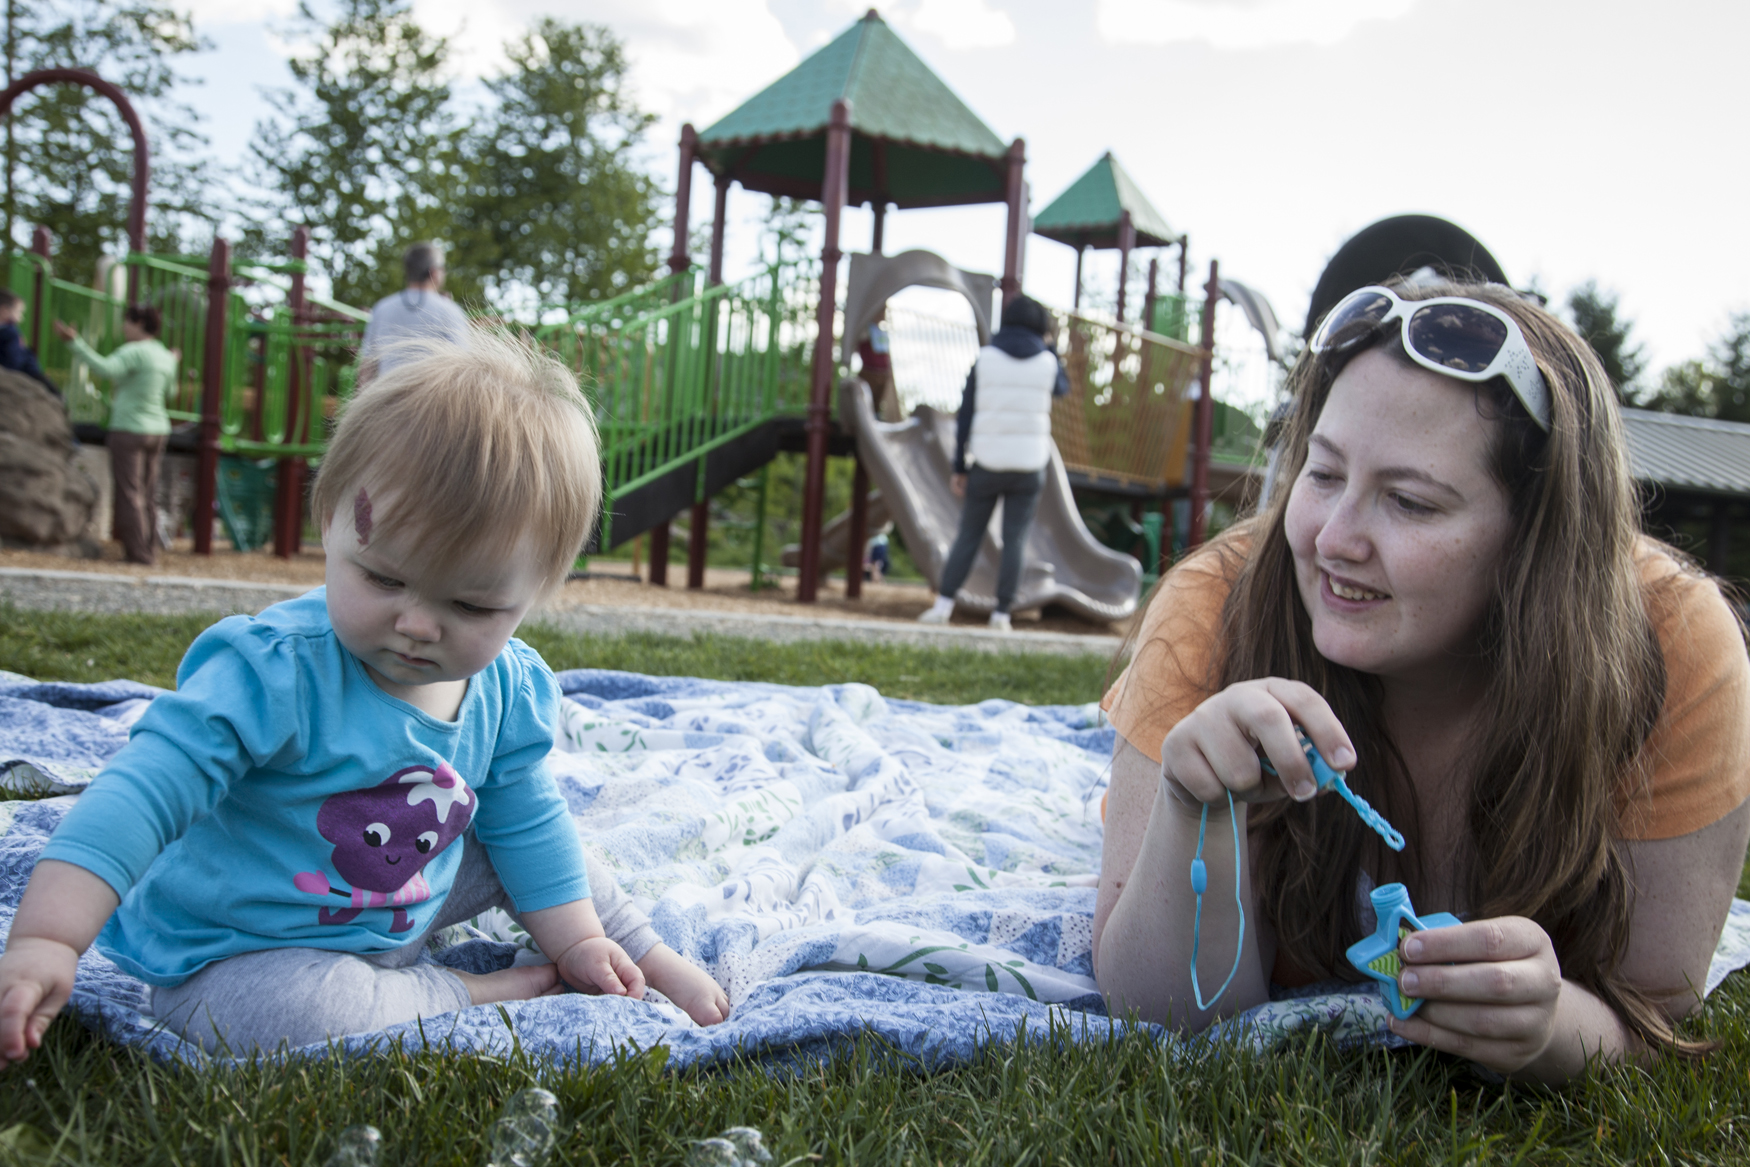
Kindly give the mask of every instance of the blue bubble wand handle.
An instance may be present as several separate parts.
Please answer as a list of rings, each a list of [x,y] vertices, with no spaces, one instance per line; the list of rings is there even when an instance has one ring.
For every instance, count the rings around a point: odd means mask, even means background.
[[[1388,847],[1395,851],[1402,851],[1405,846],[1404,837],[1378,812],[1366,800],[1354,793],[1347,783],[1345,774],[1335,770],[1324,760],[1303,729],[1298,724],[1295,728],[1302,749],[1313,771],[1319,789],[1333,788],[1353,808],[1364,823],[1382,837]],[[1268,759],[1262,759],[1261,763],[1264,770],[1275,776],[1281,777]]]
[[[1196,901],[1190,969],[1196,1003],[1201,1011],[1209,1011],[1224,995],[1236,975],[1243,956],[1243,942],[1245,931],[1245,914],[1239,866],[1239,839],[1232,790],[1226,791],[1235,857],[1234,896],[1239,920],[1233,965],[1225,980],[1209,1000],[1205,1002],[1199,980],[1198,967],[1203,896],[1207,889],[1208,877],[1203,854],[1209,807],[1207,803],[1202,804],[1196,853],[1190,867],[1190,878]]]

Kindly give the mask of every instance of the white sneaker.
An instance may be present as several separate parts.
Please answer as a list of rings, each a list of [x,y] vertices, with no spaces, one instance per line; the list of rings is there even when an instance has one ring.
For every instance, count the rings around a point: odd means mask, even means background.
[[[1011,616],[1007,613],[993,610],[989,619],[989,627],[993,630],[1004,632],[1012,632]]]
[[[950,598],[938,596],[933,606],[917,617],[918,622],[925,624],[938,625],[948,624],[954,609],[954,601]]]

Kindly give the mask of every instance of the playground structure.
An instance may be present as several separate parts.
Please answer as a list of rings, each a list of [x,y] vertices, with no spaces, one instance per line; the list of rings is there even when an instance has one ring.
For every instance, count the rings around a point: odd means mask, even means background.
[[[945,507],[945,477],[894,478],[875,425],[833,425],[832,393],[861,327],[900,286],[958,284],[978,322],[955,342],[975,349],[988,335],[993,289],[1018,295],[1025,218],[1024,143],[1002,144],[871,11],[843,35],[703,133],[683,128],[671,273],[652,284],[527,330],[580,374],[595,403],[603,444],[605,514],[585,553],[602,552],[649,532],[652,582],[665,583],[669,520],[692,508],[689,585],[702,586],[710,498],[728,484],[757,474],[762,521],[768,465],[781,449],[807,453],[798,598],[812,601],[820,583],[825,458],[856,457],[851,509],[842,528],[847,549],[863,546],[872,469],[895,516]],[[183,353],[172,444],[200,455],[193,531],[197,551],[210,551],[213,515],[226,509],[220,459],[273,460],[275,552],[288,556],[298,549],[307,466],[320,459],[328,425],[353,387],[354,358],[367,313],[309,295],[302,231],[283,262],[236,262],[222,238],[205,260],[143,254],[131,228],[144,220],[144,138],[137,137],[136,205],[131,212],[126,294],[57,278],[42,229],[31,253],[10,256],[9,283],[32,306],[28,328],[50,373],[67,385],[75,419],[100,436],[107,403],[45,325],[57,316],[75,324],[101,350],[117,343],[121,310],[132,298],[157,305],[166,315],[165,342]],[[1201,317],[1204,344],[1075,311],[1058,314],[1073,393],[1053,408],[1060,455],[1051,474],[1063,513],[1041,523],[1039,562],[1098,564],[1104,555],[1077,516],[1072,490],[1094,483],[1122,483],[1155,497],[1195,488],[1211,447],[1189,441],[1215,404],[1193,388],[1210,382],[1213,305],[1221,290],[1212,268],[1209,304],[1181,311],[1182,322]],[[918,262],[937,271],[859,289],[858,265],[880,266],[885,209],[1001,201],[1009,211],[1001,278],[957,272],[926,252]],[[732,183],[767,193],[821,198],[827,226],[820,259],[770,268],[734,285],[722,282],[726,196]],[[1126,614],[1136,602],[1136,561],[1116,555],[1104,582],[1069,581],[1057,599],[1096,619]],[[702,270],[686,252],[694,163],[711,169],[717,186],[710,258]],[[853,257],[849,294],[840,295],[839,213],[861,202],[875,210],[870,256]],[[921,527],[903,532],[919,564],[936,564],[946,549],[928,550]],[[769,555],[755,523],[754,586]],[[861,571],[846,571],[847,596],[860,592]],[[941,423],[926,416],[914,428],[922,433]],[[36,82],[92,79],[57,75]]]

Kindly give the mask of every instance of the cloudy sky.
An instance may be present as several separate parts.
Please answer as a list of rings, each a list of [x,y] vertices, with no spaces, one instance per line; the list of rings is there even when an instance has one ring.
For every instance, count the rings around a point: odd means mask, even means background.
[[[1656,367],[1700,354],[1734,311],[1750,310],[1750,168],[1744,144],[1750,77],[1740,57],[1750,38],[1750,5],[1740,0],[1149,0],[889,0],[881,14],[1000,137],[1025,137],[1035,212],[1110,148],[1173,226],[1190,234],[1194,267],[1219,257],[1223,272],[1264,290],[1285,322],[1298,325],[1324,262],[1351,233],[1382,217],[1410,211],[1443,215],[1480,237],[1520,287],[1534,282],[1556,298],[1590,277],[1617,293]],[[541,13],[609,24],[628,44],[638,99],[662,118],[649,146],[649,164],[673,186],[673,144],[683,121],[704,128],[843,30],[867,8],[867,0],[414,0],[426,25],[453,38],[462,85],[498,67],[501,44]],[[260,88],[284,83],[291,0],[196,0],[196,22],[218,47],[191,70],[206,83],[192,94],[221,158],[239,159],[254,122],[267,112]],[[889,215],[887,250],[929,246],[969,269],[1000,270],[1003,212],[994,206]],[[1074,274],[1071,249],[1035,236],[1026,257],[1029,292],[1067,304]],[[763,197],[733,199],[730,267],[749,262]],[[845,248],[867,248],[867,213],[847,217]],[[1109,258],[1089,275],[1110,285],[1117,267]]]

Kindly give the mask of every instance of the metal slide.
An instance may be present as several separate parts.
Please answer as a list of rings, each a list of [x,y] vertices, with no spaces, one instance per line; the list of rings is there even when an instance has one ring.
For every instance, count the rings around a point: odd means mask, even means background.
[[[915,564],[935,587],[958,528],[961,503],[950,490],[955,432],[955,416],[920,405],[907,420],[891,424],[877,419],[869,385],[855,377],[840,382],[840,424],[855,435],[861,460],[879,490]],[[1056,603],[1089,620],[1112,621],[1129,617],[1137,607],[1142,571],[1137,559],[1101,545],[1081,521],[1060,456],[1054,444],[1046,484],[1029,536],[1015,609],[1023,610]],[[961,606],[984,612],[993,611],[1000,554],[1000,508],[993,518],[969,578],[958,596]]]

